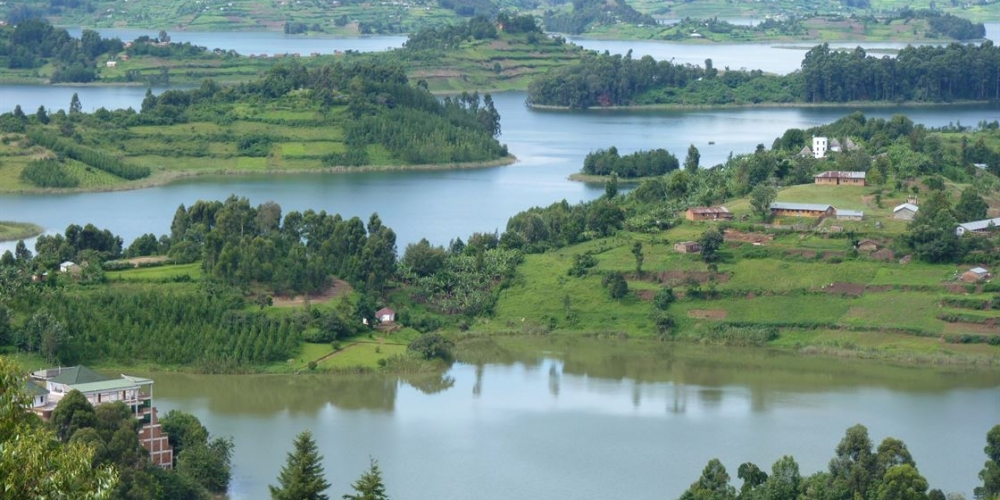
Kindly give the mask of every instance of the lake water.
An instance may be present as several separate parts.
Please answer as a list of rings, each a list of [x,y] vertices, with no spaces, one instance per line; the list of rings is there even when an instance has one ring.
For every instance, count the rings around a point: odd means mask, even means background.
[[[381,465],[390,496],[415,500],[478,499],[547,498],[590,500],[677,498],[698,476],[709,459],[720,457],[738,487],[736,468],[748,460],[766,470],[784,454],[794,455],[804,476],[825,469],[846,429],[859,422],[866,426],[875,445],[889,435],[904,440],[931,487],[970,496],[984,461],[985,433],[1000,421],[1000,375],[993,373],[937,372],[839,360],[797,358],[760,351],[649,344],[625,350],[612,344],[540,345],[544,354],[513,356],[503,364],[455,365],[445,377],[406,381],[395,377],[265,376],[206,376],[155,374],[155,403],[161,412],[176,408],[195,414],[214,434],[233,436],[236,446],[231,493],[234,499],[266,498],[266,484],[274,483],[296,433],[309,428],[322,451],[331,498],[339,498],[374,456]]]
[[[237,32],[233,33],[168,31],[172,42],[187,43],[212,49],[233,50],[242,55],[258,55],[291,54],[298,53],[304,56],[314,53],[329,54],[351,50],[359,52],[376,52],[401,47],[406,40],[407,36],[316,37],[310,37],[273,32]],[[160,30],[123,29],[103,28],[97,30],[103,38],[118,38],[124,41],[131,41],[142,36],[157,37]],[[82,31],[79,27],[66,30],[74,37],[79,37]]]
[[[0,220],[31,221],[50,231],[62,231],[70,224],[93,223],[123,236],[127,243],[144,232],[166,233],[177,205],[225,198],[232,194],[248,197],[253,204],[276,200],[286,211],[312,209],[367,219],[374,211],[397,232],[400,249],[424,236],[437,245],[479,231],[504,230],[508,218],[520,210],[565,199],[573,203],[601,196],[604,187],[568,181],[566,177],[579,170],[588,151],[615,146],[623,153],[662,147],[683,158],[690,143],[699,148],[704,166],[723,162],[730,153],[752,152],[757,144],[769,145],[788,128],[809,127],[833,121],[852,111],[844,108],[767,108],[687,111],[539,111],[524,107],[525,93],[515,92],[495,95],[503,129],[502,139],[519,161],[509,166],[483,169],[422,172],[387,172],[325,175],[237,176],[189,179],[169,185],[135,191],[57,195],[11,194],[0,196]],[[139,106],[146,90],[138,87],[54,87],[0,86],[0,93],[13,98],[0,101],[0,111],[9,111],[17,101],[27,110],[67,107],[72,93],[77,92],[85,109]],[[873,116],[886,117],[905,111],[914,121],[934,127],[958,122],[969,125],[1000,117],[1000,108],[985,106],[951,106],[945,107],[881,108],[863,110]],[[0,243],[0,251],[12,248],[14,243]]]

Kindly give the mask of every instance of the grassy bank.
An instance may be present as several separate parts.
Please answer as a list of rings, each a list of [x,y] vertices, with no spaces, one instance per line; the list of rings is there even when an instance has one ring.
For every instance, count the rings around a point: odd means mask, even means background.
[[[471,330],[492,335],[564,335],[673,340],[706,344],[739,345],[774,348],[809,355],[876,359],[908,364],[1000,366],[1000,311],[987,306],[994,298],[993,289],[957,280],[970,265],[910,263],[895,241],[906,228],[905,222],[892,219],[892,207],[904,201],[905,193],[886,195],[879,206],[873,198],[873,188],[803,185],[779,191],[778,201],[822,203],[866,212],[864,221],[823,220],[814,228],[796,231],[780,229],[803,223],[813,226],[817,221],[789,218],[774,220],[775,229],[756,228],[750,224],[737,224],[726,238],[720,263],[710,266],[695,255],[676,253],[672,243],[697,239],[714,223],[686,221],[666,231],[654,234],[626,233],[526,257],[516,284],[502,292],[493,317],[478,321]],[[601,280],[609,270],[626,274],[629,292],[621,299],[611,299]],[[590,253],[598,264],[581,278],[567,275],[576,255]],[[656,292],[670,287],[678,299],[659,313],[652,302]],[[854,250],[851,241],[872,238],[881,252]],[[746,199],[727,204],[738,220],[750,210]],[[643,273],[636,273],[634,243],[642,243]],[[658,325],[657,317],[669,316],[670,326]]]
[[[0,242],[7,241],[13,241],[31,238],[40,235],[43,231],[42,227],[31,223],[4,221],[0,221]]]

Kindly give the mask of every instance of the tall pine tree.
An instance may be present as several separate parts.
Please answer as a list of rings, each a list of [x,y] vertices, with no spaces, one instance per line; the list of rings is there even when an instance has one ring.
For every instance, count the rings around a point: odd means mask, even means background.
[[[294,451],[289,453],[286,464],[282,469],[278,477],[279,486],[268,485],[273,500],[329,500],[328,496],[322,493],[331,486],[324,478],[324,471],[321,463],[323,458],[319,453],[310,431],[304,431],[296,437],[294,444]]]

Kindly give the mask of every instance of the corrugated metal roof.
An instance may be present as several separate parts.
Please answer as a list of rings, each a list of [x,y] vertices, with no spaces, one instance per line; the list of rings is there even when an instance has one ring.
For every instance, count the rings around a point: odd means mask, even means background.
[[[918,211],[919,207],[916,205],[909,203],[905,203],[900,205],[899,205],[894,208],[894,213],[904,209],[908,209],[914,212]]]
[[[688,209],[697,214],[718,214],[723,213],[728,214],[729,212],[726,207],[692,207]]]
[[[969,222],[958,225],[967,231],[975,231],[985,229],[991,225],[991,224],[995,226],[1000,227],[1000,218],[994,218],[990,219]]]
[[[127,379],[115,379],[95,382],[71,385],[70,388],[78,391],[82,393],[97,392],[103,392],[127,389],[133,388],[137,388],[140,384]]]
[[[836,214],[839,218],[840,216],[857,217],[863,217],[864,213],[863,211],[850,210],[842,209],[836,209]]]
[[[814,178],[825,178],[833,179],[837,178],[846,179],[866,179],[866,172],[842,171],[826,171],[819,174],[814,175]]]
[[[816,211],[826,211],[833,207],[830,205],[815,204],[799,203],[775,202],[770,205],[770,209],[775,210],[793,210]]]

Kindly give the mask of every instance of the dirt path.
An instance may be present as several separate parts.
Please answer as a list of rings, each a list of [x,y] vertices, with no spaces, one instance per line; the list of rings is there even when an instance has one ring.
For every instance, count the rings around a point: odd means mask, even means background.
[[[353,288],[345,281],[338,279],[334,279],[331,287],[319,294],[315,294],[302,296],[274,296],[272,303],[274,307],[291,307],[304,305],[307,300],[311,303],[324,303],[340,296],[346,295],[352,292]]]

